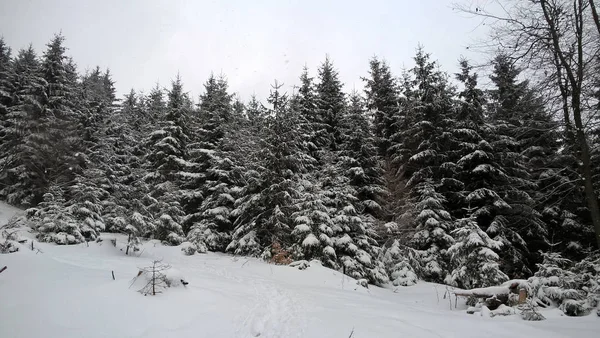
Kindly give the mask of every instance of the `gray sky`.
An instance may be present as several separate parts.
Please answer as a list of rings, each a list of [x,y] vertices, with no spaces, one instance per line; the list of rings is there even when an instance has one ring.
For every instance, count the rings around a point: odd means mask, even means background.
[[[111,68],[120,95],[132,88],[148,91],[158,81],[167,88],[179,70],[186,88],[195,98],[203,89],[202,85],[211,72],[226,74],[232,92],[237,92],[246,100],[253,92],[264,100],[275,77],[287,87],[297,83],[303,64],[308,65],[311,75],[316,76],[318,67],[328,52],[339,72],[346,92],[363,87],[360,77],[367,75],[369,59],[375,55],[385,58],[396,75],[400,75],[402,68],[411,66],[416,47],[420,42],[447,71],[456,72],[459,55],[475,58],[465,47],[484,33],[481,29],[475,30],[476,22],[451,10],[452,0],[372,0],[366,1],[260,0],[196,1],[124,0],[0,0],[0,33],[15,51],[32,43],[40,55],[55,32],[61,31],[66,38],[66,46],[82,72],[97,65]]]

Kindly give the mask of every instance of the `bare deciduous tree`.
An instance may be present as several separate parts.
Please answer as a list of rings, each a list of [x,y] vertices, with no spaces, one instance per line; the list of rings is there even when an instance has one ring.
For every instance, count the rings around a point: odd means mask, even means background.
[[[600,24],[594,0],[494,0],[483,7],[475,3],[467,5],[455,4],[455,8],[461,12],[470,14],[483,20],[490,29],[490,40],[483,46],[500,50],[532,72],[540,87],[546,91],[548,106],[562,112],[565,139],[571,152],[579,159],[579,171],[596,236],[596,241],[600,249],[600,208],[594,188],[589,140],[588,135],[591,116],[597,112],[593,106],[597,104],[590,94],[593,83],[598,80],[597,68],[600,57]]]

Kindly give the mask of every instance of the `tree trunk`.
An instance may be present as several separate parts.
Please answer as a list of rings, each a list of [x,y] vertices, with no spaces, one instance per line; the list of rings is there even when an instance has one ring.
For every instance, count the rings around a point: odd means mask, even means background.
[[[600,36],[600,19],[595,5],[594,0],[588,0],[592,13],[593,19],[599,34]]]
[[[574,19],[576,34],[576,54],[577,60],[574,64],[567,60],[565,54],[561,49],[559,33],[554,21],[553,13],[549,10],[547,0],[540,0],[541,8],[548,27],[555,54],[558,59],[558,65],[565,71],[568,82],[570,85],[571,105],[575,127],[575,136],[577,140],[580,151],[579,157],[582,163],[580,173],[584,181],[584,190],[595,233],[597,246],[600,250],[600,207],[594,190],[590,151],[581,115],[581,104],[582,86],[584,73],[583,50],[583,36],[584,32],[583,25],[583,0],[578,0],[574,1]]]
[[[593,225],[595,230],[597,246],[600,250],[600,208],[597,197],[594,190],[592,174],[591,161],[589,146],[587,142],[587,138],[583,129],[583,125],[579,109],[574,109],[574,117],[580,149],[580,158],[582,162],[581,174],[582,174],[584,181],[584,186],[587,203],[590,210]]]

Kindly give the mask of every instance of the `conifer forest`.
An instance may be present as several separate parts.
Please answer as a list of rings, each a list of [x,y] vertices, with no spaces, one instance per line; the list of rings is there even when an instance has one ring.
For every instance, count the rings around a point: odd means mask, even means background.
[[[364,62],[363,90],[351,91],[340,80],[336,60],[323,54],[322,64],[305,66],[294,84],[273,81],[268,97],[243,100],[229,89],[227,75],[216,73],[205,80],[204,88],[186,88],[186,74],[173,74],[173,80],[120,96],[110,70],[98,67],[82,71],[68,54],[69,37],[56,33],[41,51],[29,46],[10,46],[0,38],[0,200],[26,210],[26,220],[40,241],[64,245],[93,242],[101,232],[126,234],[132,249],[148,238],[183,248],[183,254],[214,252],[253,257],[284,264],[301,260],[318,260],[328,267],[376,285],[410,286],[421,280],[467,289],[499,285],[509,280],[559,275],[583,290],[589,281],[580,277],[599,266],[600,220],[600,25],[594,1],[522,1],[507,19],[464,5],[458,10],[493,21],[484,65],[457,56],[460,71],[455,74],[446,72],[424,46],[409,46],[416,50],[406,69],[392,69],[381,55]],[[198,98],[188,94],[191,90],[203,92]]]

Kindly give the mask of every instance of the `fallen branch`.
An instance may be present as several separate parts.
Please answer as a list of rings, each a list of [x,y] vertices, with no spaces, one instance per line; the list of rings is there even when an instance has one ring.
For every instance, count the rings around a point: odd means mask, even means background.
[[[1,273],[7,269],[7,266],[4,266],[1,270],[0,268],[0,273]]]

